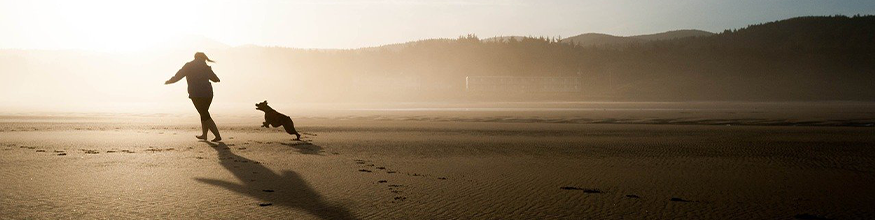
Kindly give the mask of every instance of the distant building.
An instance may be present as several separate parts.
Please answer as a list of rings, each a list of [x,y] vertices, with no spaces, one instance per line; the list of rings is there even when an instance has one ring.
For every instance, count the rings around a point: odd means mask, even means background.
[[[581,77],[528,77],[506,76],[468,76],[466,79],[466,91],[471,92],[509,92],[532,93],[567,93],[580,92],[582,88],[582,82]]]

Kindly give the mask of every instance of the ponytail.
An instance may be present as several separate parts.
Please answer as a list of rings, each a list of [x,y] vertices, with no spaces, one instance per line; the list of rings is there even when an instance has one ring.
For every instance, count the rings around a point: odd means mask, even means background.
[[[212,60],[207,57],[205,53],[201,52],[197,52],[194,56],[195,59],[198,60],[203,60],[207,62],[215,63],[216,62]]]

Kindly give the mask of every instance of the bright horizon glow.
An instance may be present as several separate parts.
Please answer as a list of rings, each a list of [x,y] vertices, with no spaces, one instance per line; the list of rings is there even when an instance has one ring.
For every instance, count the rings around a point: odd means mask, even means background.
[[[179,43],[180,38],[204,37],[229,46],[253,45],[305,48],[341,49],[367,47],[434,38],[450,38],[470,34],[486,37],[511,35],[565,37],[591,32],[624,36],[653,33],[681,29],[698,29],[714,32],[798,16],[871,14],[875,9],[875,1],[811,1],[791,0],[763,1],[681,0],[650,2],[633,1],[563,0],[532,1],[518,0],[251,0],[221,0],[217,1],[195,0],[176,1],[162,0],[149,1],[85,0],[81,1],[49,0],[20,1],[0,0],[0,47],[4,49],[81,49],[105,51],[125,51],[149,49]]]
[[[207,1],[119,1],[101,0],[61,1],[51,1],[3,2],[2,6],[14,4],[14,7],[3,7],[0,12],[5,21],[15,20],[14,24],[0,23],[0,28],[8,30],[10,26],[14,29],[12,39],[5,42],[18,42],[14,45],[0,44],[3,48],[28,49],[86,49],[104,51],[127,51],[148,49],[175,43],[181,39],[213,35],[208,32],[211,25],[201,25],[210,22],[208,18],[218,16],[235,8],[233,4],[207,4]],[[243,13],[251,10],[239,10]],[[241,16],[251,16],[246,14]]]

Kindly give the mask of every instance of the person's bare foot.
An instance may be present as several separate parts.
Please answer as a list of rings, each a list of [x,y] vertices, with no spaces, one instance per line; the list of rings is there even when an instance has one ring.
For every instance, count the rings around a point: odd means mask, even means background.
[[[203,136],[196,136],[197,139],[206,140],[207,138],[207,136],[205,135],[201,135]]]
[[[222,140],[222,138],[220,137],[216,137],[216,138],[211,141],[214,142],[218,142]]]

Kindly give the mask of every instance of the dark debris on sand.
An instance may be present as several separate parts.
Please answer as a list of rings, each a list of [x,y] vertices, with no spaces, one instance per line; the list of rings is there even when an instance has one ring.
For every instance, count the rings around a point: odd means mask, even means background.
[[[580,190],[584,192],[585,193],[603,193],[603,191],[596,189],[579,188],[579,187],[566,186],[564,187],[560,187],[560,189],[567,190]]]
[[[273,204],[271,203],[260,203],[259,206],[263,207],[267,206],[271,206]]]
[[[677,202],[692,202],[694,201],[688,200],[687,200],[680,198],[674,197],[670,199],[670,201]]]
[[[794,219],[814,220],[823,220],[830,219],[825,217],[814,215],[813,215],[806,213],[802,213],[804,214],[798,214],[794,216]]]
[[[363,169],[358,170],[361,172],[367,172],[368,173],[373,172],[371,170]]]
[[[630,198],[636,198],[634,199],[640,198],[640,196],[632,194],[628,194],[630,195],[626,195],[625,197]]]

